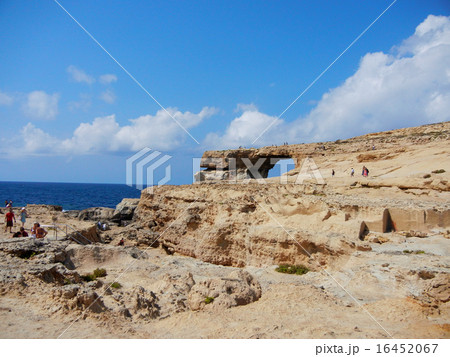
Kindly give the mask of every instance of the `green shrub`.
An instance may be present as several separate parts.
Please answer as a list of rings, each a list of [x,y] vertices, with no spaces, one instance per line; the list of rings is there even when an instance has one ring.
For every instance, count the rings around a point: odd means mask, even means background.
[[[82,274],[81,279],[86,282],[90,282],[96,280],[96,277],[92,274],[86,274],[88,275],[83,275]]]
[[[275,269],[276,271],[281,273],[292,274],[301,275],[306,274],[309,270],[308,268],[302,265],[295,265],[283,264],[285,265],[280,265]]]
[[[122,287],[122,286],[121,284],[117,282],[113,282],[110,286],[113,288],[118,289]]]
[[[209,304],[213,302],[214,301],[214,297],[211,297],[209,296],[205,298],[205,304]]]
[[[98,268],[94,270],[93,274],[95,278],[104,277],[107,275],[106,271],[107,270]]]
[[[436,170],[432,171],[432,173],[437,174],[445,173],[445,170],[443,169],[438,169],[440,170]]]
[[[423,177],[424,179],[429,178],[432,176],[429,174],[425,174]]]
[[[403,253],[408,254],[425,254],[425,251],[421,250],[411,251],[413,250],[403,250]]]

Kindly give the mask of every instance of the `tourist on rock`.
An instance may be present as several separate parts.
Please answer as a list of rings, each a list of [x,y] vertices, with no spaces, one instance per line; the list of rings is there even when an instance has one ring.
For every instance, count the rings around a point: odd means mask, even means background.
[[[31,234],[33,238],[36,238],[36,230],[38,223],[36,223],[38,222],[34,223],[31,229]]]
[[[367,177],[369,173],[369,170],[364,166],[363,165],[362,174],[364,177]]]
[[[28,237],[28,233],[25,231],[24,227],[21,227],[19,231],[15,233],[14,233],[12,237],[14,238],[19,237]]]
[[[41,227],[39,223],[35,223],[34,225],[34,229],[36,238],[45,238],[45,236],[49,233],[46,230]]]
[[[335,173],[334,169],[332,169],[332,177],[334,177]]]
[[[26,218],[28,218],[27,212],[25,207],[22,207],[20,215],[20,219],[22,223],[22,227],[24,227],[24,225],[26,222]]]
[[[5,232],[7,232],[7,228],[9,227],[9,233],[12,233],[12,228],[14,224],[13,221],[16,222],[15,216],[11,207],[8,212],[5,215],[5,223],[6,221],[5,228]]]
[[[353,168],[351,168],[351,177],[355,176],[354,175],[354,171],[355,172]]]

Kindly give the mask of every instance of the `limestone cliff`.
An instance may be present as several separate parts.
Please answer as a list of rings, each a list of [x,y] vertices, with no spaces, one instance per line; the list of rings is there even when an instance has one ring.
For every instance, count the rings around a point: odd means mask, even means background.
[[[283,263],[317,265],[343,264],[350,253],[356,250],[370,249],[365,241],[376,239],[383,234],[415,231],[423,233],[450,228],[449,138],[450,126],[450,122],[374,134],[342,141],[314,144],[205,152],[201,164],[207,171],[205,182],[186,186],[163,186],[143,191],[135,216],[134,233],[140,244],[160,244],[168,252],[191,256],[210,263],[235,266],[263,266]],[[297,158],[312,157],[324,181],[320,185],[314,177],[297,182],[300,166],[288,173],[282,182],[279,178],[260,180],[229,180],[230,159],[234,159],[237,171],[241,170],[242,177],[249,177],[245,159],[255,163],[258,159],[271,159],[275,161],[287,157]],[[361,177],[360,170],[363,165],[370,167],[369,177]],[[259,166],[262,177],[270,166]],[[351,167],[357,172],[351,176]]]

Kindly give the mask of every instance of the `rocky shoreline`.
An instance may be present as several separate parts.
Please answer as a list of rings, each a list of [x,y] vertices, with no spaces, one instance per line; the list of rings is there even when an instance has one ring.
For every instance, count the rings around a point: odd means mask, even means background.
[[[290,155],[310,155],[320,169],[325,182],[319,183],[312,177],[297,185],[298,167],[287,174],[283,184],[279,178],[265,179],[263,183],[245,180],[229,183],[223,175],[211,175],[205,182],[183,186],[164,186],[142,191],[141,199],[124,199],[115,209],[98,207],[84,210],[63,212],[61,207],[28,205],[29,222],[39,221],[44,225],[66,227],[66,231],[49,228],[47,239],[11,238],[9,234],[0,234],[0,323],[3,337],[129,338],[421,338],[450,338],[450,203],[450,176],[444,164],[449,156],[449,122],[434,125],[373,134],[337,143],[324,143],[326,153],[307,145],[288,149]],[[283,274],[274,269],[281,264],[305,267],[305,275]],[[370,166],[371,176],[364,178],[350,176],[348,167]],[[373,139],[377,140],[377,150],[354,148]],[[270,155],[271,148],[260,150],[254,155]]]

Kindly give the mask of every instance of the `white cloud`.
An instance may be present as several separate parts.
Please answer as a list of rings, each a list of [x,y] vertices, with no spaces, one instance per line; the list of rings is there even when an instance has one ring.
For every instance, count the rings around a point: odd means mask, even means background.
[[[99,80],[101,84],[109,84],[117,81],[117,76],[113,74],[105,74],[100,76]]]
[[[204,142],[207,146],[217,148],[217,149],[234,148],[241,146],[250,146],[253,140],[261,133],[272,123],[271,130],[274,131],[279,131],[283,125],[283,121],[272,116],[260,112],[253,104],[249,105],[244,105],[240,104],[238,108],[246,108],[239,117],[235,117],[227,128],[225,133],[222,137],[216,133],[209,133],[206,137]],[[263,141],[265,145],[270,145],[278,140],[272,136],[273,132],[271,132],[271,142],[267,141],[265,135]]]
[[[68,103],[68,106],[69,110],[73,111],[80,110],[86,111],[90,108],[92,104],[91,97],[90,95],[85,93],[81,93],[79,96],[79,100],[77,101],[72,101]]]
[[[26,101],[23,106],[23,110],[27,116],[40,119],[52,119],[58,114],[58,109],[59,93],[49,94],[43,91],[33,91],[26,96]]]
[[[89,154],[113,152],[135,152],[145,147],[162,150],[173,150],[185,142],[187,135],[164,110],[160,110],[154,115],[146,115],[130,120],[128,125],[121,126],[117,121],[115,115],[95,118],[92,123],[81,123],[69,139],[60,139],[52,136],[29,123],[21,131],[20,136],[12,140],[8,147],[17,147],[16,143],[24,141],[25,145],[19,153],[25,155],[35,154],[52,155],[66,155]],[[215,108],[205,107],[198,113],[182,112],[174,108],[167,108],[168,112],[187,130],[198,125],[207,118],[217,113]],[[1,151],[8,152],[7,147]]]
[[[71,65],[67,68],[67,72],[71,75],[72,80],[76,82],[83,82],[89,84],[91,84],[95,82],[95,78],[89,75],[82,70],[78,68],[73,65]]]
[[[16,147],[20,147],[20,152],[14,152],[13,155],[26,154],[47,154],[56,153],[59,149],[59,140],[46,133],[42,129],[36,128],[33,124],[29,123],[24,127],[22,128],[20,133],[23,140],[21,140],[21,145]]]
[[[0,92],[0,105],[7,106],[12,104],[14,100],[14,98],[6,93]]]
[[[100,99],[109,104],[113,104],[114,103],[116,99],[116,95],[110,90],[106,90],[100,94]]]
[[[417,28],[414,34],[389,54],[379,52],[366,54],[361,60],[357,71],[340,86],[325,93],[317,104],[307,115],[292,122],[287,122],[249,108],[231,122],[223,135],[209,134],[204,143],[214,147],[235,147],[240,145],[249,146],[262,131],[261,127],[272,118],[276,123],[254,144],[259,146],[288,141],[292,143],[332,140],[349,137],[371,132],[418,125],[435,122],[450,120],[450,17],[429,15]]]
[[[249,104],[239,103],[236,108],[235,111],[236,112],[254,111],[256,111],[258,110],[256,105],[252,103]]]

